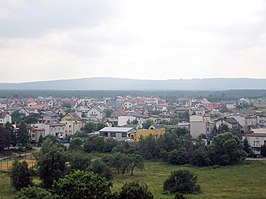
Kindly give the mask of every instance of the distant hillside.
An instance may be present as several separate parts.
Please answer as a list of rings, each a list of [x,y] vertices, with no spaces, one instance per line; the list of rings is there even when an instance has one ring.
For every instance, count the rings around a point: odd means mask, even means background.
[[[66,80],[44,81],[37,82],[17,83],[0,83],[0,89],[5,90],[221,90],[244,89],[266,89],[266,79],[260,79],[238,78],[220,78],[200,79],[182,80],[184,79],[170,80],[137,80],[133,79],[113,78],[108,78],[102,77],[100,78],[90,78],[76,79]]]

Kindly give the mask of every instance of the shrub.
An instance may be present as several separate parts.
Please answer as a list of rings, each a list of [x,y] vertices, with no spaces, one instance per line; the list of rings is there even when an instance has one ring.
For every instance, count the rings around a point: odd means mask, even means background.
[[[54,193],[59,195],[59,197],[57,198],[63,199],[84,198],[102,199],[106,199],[110,197],[111,193],[111,192],[110,188],[112,184],[105,179],[96,174],[94,174],[90,172],[79,171],[75,171],[54,183],[53,190]]]
[[[153,199],[153,196],[151,192],[149,191],[148,190],[148,186],[145,184],[140,184],[137,182],[130,182],[132,183],[124,184],[121,191],[118,195],[118,199]]]
[[[180,193],[184,194],[191,193],[197,193],[200,191],[200,187],[197,183],[197,176],[195,175],[191,172],[187,170],[179,170],[171,173],[171,174],[168,178],[164,183],[163,187],[164,191],[168,191],[171,193]]]
[[[16,199],[55,199],[55,197],[48,191],[39,187],[29,187],[21,189],[21,191],[19,192],[15,198]]]
[[[11,178],[12,184],[16,190],[19,190],[25,187],[32,185],[32,181],[30,175],[31,172],[30,171],[28,167],[28,165],[25,161],[21,162],[18,162],[16,159],[14,163],[11,171]]]
[[[111,169],[102,161],[100,160],[95,160],[95,162],[94,160],[89,168],[89,170],[96,174],[97,174],[102,177],[106,178],[108,180],[112,180],[113,177]]]
[[[168,161],[172,164],[181,165],[185,164],[189,162],[189,157],[187,152],[183,149],[179,149],[179,150],[176,149],[172,151],[168,154]]]

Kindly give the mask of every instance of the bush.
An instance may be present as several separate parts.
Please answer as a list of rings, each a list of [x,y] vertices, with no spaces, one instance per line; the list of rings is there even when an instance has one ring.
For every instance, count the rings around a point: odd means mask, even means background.
[[[189,157],[187,152],[183,149],[179,149],[179,150],[176,149],[172,151],[168,154],[168,159],[169,163],[177,165],[181,165],[185,164],[189,162]]]
[[[121,191],[118,195],[118,199],[153,199],[153,196],[151,192],[147,190],[149,189],[148,188],[146,184],[140,184],[137,182],[130,182],[132,183],[124,184]]]
[[[75,172],[65,176],[65,177],[60,179],[56,182],[54,183],[53,190],[54,193],[59,195],[58,199],[59,198],[62,199],[85,198],[102,199],[106,199],[110,197],[111,193],[111,192],[110,188],[112,184],[105,179],[96,174],[90,173],[92,172],[75,171]]]
[[[83,144],[82,140],[78,139],[80,138],[76,138],[71,141],[69,146],[69,150],[82,150],[82,144]]]
[[[184,194],[193,193],[197,193],[200,191],[200,187],[197,183],[197,176],[195,175],[191,172],[187,170],[180,170],[172,172],[168,179],[165,181],[163,187],[164,191],[168,191],[171,193],[180,193]]]
[[[71,153],[70,156],[69,161],[71,170],[79,170],[83,171],[87,170],[90,164],[91,159],[87,154],[79,153]]]
[[[16,199],[55,199],[55,197],[48,191],[39,187],[29,187],[21,189],[21,191],[19,192],[15,198]]]
[[[97,160],[93,161],[89,169],[91,171],[96,174],[97,174],[102,177],[106,178],[108,180],[112,180],[113,177],[111,169],[102,161],[100,160]]]
[[[11,178],[12,184],[16,190],[19,190],[25,187],[32,185],[32,181],[30,175],[31,173],[28,167],[28,165],[25,161],[21,162],[18,162],[16,159],[14,163],[11,171]]]
[[[203,148],[200,148],[193,152],[193,153],[191,157],[190,163],[195,166],[203,167],[204,166],[209,166],[211,162],[210,157],[209,159],[209,154],[207,150]]]

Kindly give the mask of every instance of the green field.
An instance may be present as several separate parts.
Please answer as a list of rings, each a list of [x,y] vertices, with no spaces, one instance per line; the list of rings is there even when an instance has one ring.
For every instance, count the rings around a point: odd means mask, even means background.
[[[155,199],[174,199],[173,195],[169,196],[163,195],[163,191],[162,188],[164,180],[167,178],[171,171],[183,168],[193,171],[198,177],[198,181],[202,189],[202,193],[197,195],[187,195],[187,199],[226,199],[224,198],[233,199],[266,199],[266,161],[249,161],[240,165],[214,168],[200,168],[185,166],[175,166],[158,162],[146,162],[144,171],[136,170],[135,174],[133,177],[126,174],[125,176],[115,176],[113,183],[113,190],[118,191],[123,184],[123,183],[136,180],[147,183]],[[14,191],[11,187],[9,177],[5,174],[0,174],[0,199],[9,199],[14,198]]]

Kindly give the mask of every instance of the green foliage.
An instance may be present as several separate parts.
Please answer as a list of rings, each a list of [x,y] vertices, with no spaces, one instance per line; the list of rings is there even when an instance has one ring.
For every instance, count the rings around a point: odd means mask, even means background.
[[[84,128],[85,133],[91,133],[95,131],[98,131],[107,126],[106,125],[106,124],[102,122],[94,123],[96,122],[87,122],[84,127]]]
[[[168,191],[171,193],[181,193],[185,194],[192,193],[197,193],[200,191],[200,187],[197,183],[197,176],[188,170],[179,170],[177,171],[173,171],[166,181],[164,183],[163,187],[164,191]]]
[[[262,157],[266,157],[266,145],[265,144],[261,146],[261,155]]]
[[[15,198],[16,199],[55,199],[55,197],[48,191],[42,188],[33,186],[34,187],[28,187],[21,189],[21,190],[17,195]]]
[[[191,157],[190,162],[192,165],[201,167],[205,166],[209,166],[211,163],[211,161],[209,157],[209,153],[205,147],[203,146],[204,147],[199,147],[199,148],[195,150]]]
[[[22,121],[19,126],[18,128],[19,128],[17,132],[17,144],[22,147],[25,147],[29,142],[30,144],[30,136],[26,126],[25,122]]]
[[[79,171],[75,171],[75,172],[65,176],[66,177],[59,179],[57,183],[56,181],[53,187],[53,192],[60,196],[58,198],[64,199],[83,198],[103,199],[107,199],[111,194],[110,186],[111,188],[112,184],[105,179],[96,174],[94,174],[90,172]]]
[[[155,124],[154,121],[149,119],[150,120],[146,120],[142,125],[142,128],[145,129],[149,129],[150,127],[151,126]]]
[[[94,160],[91,164],[90,168],[89,166],[89,171],[93,172],[93,173],[97,174],[102,177],[106,178],[108,180],[112,180],[113,178],[112,172],[110,168],[111,167],[108,167],[106,163],[105,163],[101,160]]]
[[[113,110],[107,109],[106,109],[102,112],[104,112],[106,118],[107,116],[107,118],[111,117],[112,111]]]
[[[148,190],[148,186],[145,184],[140,184],[139,182],[135,181],[133,182],[124,184],[121,191],[118,195],[118,199],[153,199],[153,197],[152,193]]]
[[[12,167],[10,176],[11,178],[12,184],[16,190],[19,190],[25,187],[32,185],[32,181],[30,175],[30,170],[28,169],[28,165],[26,161],[20,162],[19,162],[16,160],[15,160]]]
[[[243,149],[246,153],[248,157],[253,157],[254,156],[254,152],[253,152],[251,147],[248,142],[247,138],[245,138],[243,144]]]
[[[43,184],[44,187],[49,188],[52,186],[54,180],[58,180],[60,178],[64,176],[65,166],[66,160],[64,152],[64,148],[53,139],[45,139],[45,140],[42,145],[41,151],[37,154],[36,158],[38,163],[39,169],[40,179],[42,180]]]
[[[0,127],[0,151],[4,150],[7,146],[8,148],[9,143],[8,145],[8,137],[5,130],[1,125]]]
[[[179,149],[176,149],[170,152],[169,151],[168,160],[171,164],[179,165],[182,165],[188,163],[189,163],[189,156],[185,149],[181,149],[183,148]]]
[[[84,151],[89,153],[93,151],[104,152],[111,152],[119,143],[119,142],[111,138],[109,139],[105,139],[104,137],[98,136],[91,136],[85,141],[84,146]]]
[[[68,154],[70,166],[71,170],[79,170],[83,171],[87,170],[90,165],[91,157],[86,154],[82,153],[75,152],[77,153],[72,153]]]
[[[74,139],[73,138],[69,145],[69,150],[82,150],[83,149],[82,146],[83,143],[81,139],[77,138]]]
[[[236,136],[231,133],[227,132],[227,133],[220,134],[214,137],[211,146],[211,154],[210,154],[213,164],[224,165],[234,164],[238,163],[242,160],[245,159],[246,154],[244,150],[243,151],[243,146],[241,141],[238,136]]]

